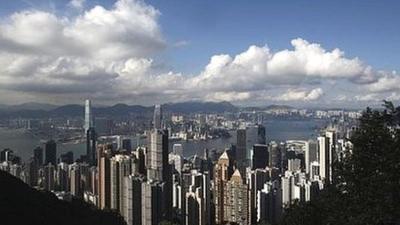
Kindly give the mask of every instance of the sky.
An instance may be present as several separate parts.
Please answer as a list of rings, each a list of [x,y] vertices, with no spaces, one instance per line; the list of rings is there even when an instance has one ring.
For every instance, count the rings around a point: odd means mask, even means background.
[[[333,1],[300,0],[294,1],[267,1],[155,0],[23,0],[8,1],[1,0],[0,11],[0,104],[17,104],[27,102],[39,102],[57,104],[80,103],[88,97],[98,104],[111,104],[121,103],[149,105],[170,102],[195,101],[229,101],[237,105],[248,105],[257,106],[275,104],[316,107],[360,107],[380,105],[384,99],[400,103],[399,51],[400,47],[400,1],[343,0]]]

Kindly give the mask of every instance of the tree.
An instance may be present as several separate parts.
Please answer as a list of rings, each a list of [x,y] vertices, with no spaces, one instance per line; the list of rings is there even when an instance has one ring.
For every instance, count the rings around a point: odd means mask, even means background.
[[[369,224],[373,225],[384,224],[400,224],[400,116],[400,107],[395,108],[393,103],[384,101],[385,110],[371,110],[368,107],[359,120],[359,126],[357,130],[351,138],[353,145],[353,149],[349,152],[345,152],[346,157],[340,162],[334,165],[335,182],[322,191],[318,198],[307,203],[298,203],[286,211],[283,217],[281,224],[294,224],[298,225],[305,224],[350,224],[355,225],[360,224]]]

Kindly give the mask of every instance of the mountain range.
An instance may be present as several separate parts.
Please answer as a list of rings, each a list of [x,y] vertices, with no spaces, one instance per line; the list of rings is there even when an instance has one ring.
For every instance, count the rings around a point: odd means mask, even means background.
[[[19,105],[0,105],[0,118],[35,118],[58,117],[76,117],[84,115],[84,105],[72,104],[60,106],[32,102]],[[167,112],[188,114],[189,113],[214,113],[233,112],[237,112],[240,108],[228,102],[184,102],[180,103],[169,103],[162,105],[163,111]],[[125,116],[133,114],[143,114],[152,113],[155,107],[153,106],[129,105],[120,103],[112,106],[103,106],[93,107],[93,111],[96,116]]]

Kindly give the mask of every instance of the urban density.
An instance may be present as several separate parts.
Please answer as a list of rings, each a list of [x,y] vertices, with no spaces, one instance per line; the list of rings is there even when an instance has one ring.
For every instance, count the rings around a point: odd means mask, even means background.
[[[400,225],[400,0],[7,0],[0,0],[0,225]]]
[[[32,146],[32,155],[26,163],[10,149],[2,149],[0,169],[10,173],[36,189],[52,191],[59,199],[68,201],[72,198],[79,198],[101,209],[115,210],[123,217],[127,224],[156,225],[163,221],[174,221],[184,225],[231,224],[249,225],[264,222],[271,224],[277,223],[285,209],[297,201],[303,202],[312,200],[332,179],[332,166],[335,161],[341,160],[352,147],[349,137],[354,130],[359,112],[346,112],[342,110],[306,112],[308,110],[283,109],[268,111],[241,112],[229,114],[201,114],[189,115],[164,113],[161,105],[155,105],[153,116],[148,119],[149,128],[141,131],[140,138],[147,140],[142,144],[138,143],[134,144],[132,139],[125,135],[98,135],[91,100],[85,100],[82,127],[71,129],[73,133],[79,130],[87,152],[76,158],[72,151],[62,154],[57,154],[57,146],[63,142],[48,139],[42,146]],[[293,117],[299,116],[325,118],[328,122],[326,127],[316,131],[316,139],[303,140],[267,141],[268,127],[264,126],[264,118],[269,114]],[[181,143],[172,143],[178,140],[191,141],[197,140],[194,145],[204,142],[208,139],[223,138],[233,133],[236,137],[236,142],[224,148],[205,149],[188,157],[183,156],[185,151],[190,151]],[[23,124],[27,125],[31,132],[37,132],[41,129],[31,126],[39,121],[24,120]]]

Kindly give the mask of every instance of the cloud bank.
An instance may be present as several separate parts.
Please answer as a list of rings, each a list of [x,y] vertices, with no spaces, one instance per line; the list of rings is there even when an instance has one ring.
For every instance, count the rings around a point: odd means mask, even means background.
[[[100,102],[111,103],[122,102],[144,104],[150,104],[162,102],[194,100],[230,101],[242,104],[277,102],[298,102],[313,103],[335,101],[371,101],[385,97],[395,99],[400,95],[400,79],[399,74],[377,71],[357,58],[348,58],[340,49],[326,50],[318,43],[312,43],[300,38],[292,39],[290,48],[274,52],[267,46],[250,45],[248,49],[236,55],[222,54],[211,56],[209,62],[202,71],[194,75],[187,75],[174,71],[160,69],[155,58],[169,46],[175,47],[187,45],[188,41],[176,43],[168,43],[164,38],[159,21],[160,11],[140,0],[118,0],[110,9],[99,5],[89,9],[84,8],[85,0],[72,0],[68,5],[79,10],[79,14],[73,17],[61,16],[48,12],[33,9],[16,12],[0,21],[0,89],[2,93],[1,101],[23,101],[27,95],[34,99],[64,103],[90,98]],[[337,86],[346,86],[359,94],[340,92],[340,98],[335,94]]]

